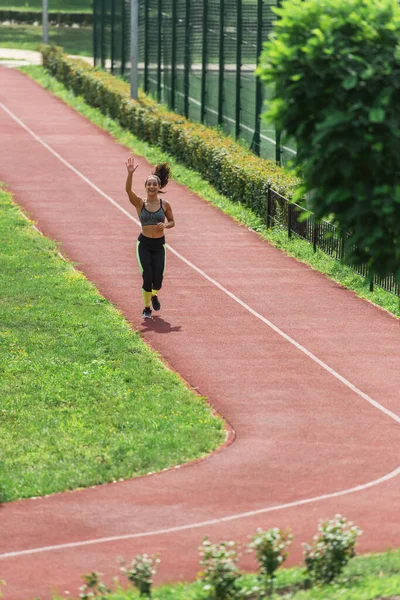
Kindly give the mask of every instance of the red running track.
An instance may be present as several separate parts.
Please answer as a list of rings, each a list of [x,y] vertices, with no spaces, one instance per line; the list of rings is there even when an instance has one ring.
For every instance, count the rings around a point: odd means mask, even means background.
[[[365,553],[400,546],[399,506],[400,494],[400,321],[279,251],[173,181],[168,190],[178,226],[168,234],[168,263],[161,315],[144,324],[141,318],[140,276],[135,261],[135,241],[139,230],[124,190],[126,149],[24,76],[12,69],[0,69],[0,180],[7,181],[18,203],[36,220],[41,231],[62,243],[61,249],[96,284],[101,293],[115,303],[144,337],[188,383],[199,390],[234,429],[236,438],[233,444],[207,459],[185,467],[134,480],[3,505],[0,515],[0,577],[7,581],[6,600],[49,599],[52,590],[77,592],[81,574],[97,569],[108,583],[118,572],[118,557],[129,559],[139,552],[162,553],[157,583],[194,579],[198,570],[198,545],[207,533],[212,540],[233,539],[244,541],[257,527],[290,526],[295,534],[289,565],[301,560],[301,544],[314,534],[318,520],[341,512],[365,530],[358,548]],[[139,188],[151,167],[140,157],[136,181]],[[251,558],[244,558],[243,567],[252,568]]]

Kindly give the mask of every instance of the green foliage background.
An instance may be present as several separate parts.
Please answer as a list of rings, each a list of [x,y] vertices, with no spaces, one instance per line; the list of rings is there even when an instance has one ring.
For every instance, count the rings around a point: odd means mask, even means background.
[[[400,115],[398,108],[400,96],[400,11],[396,0],[287,0],[277,12],[280,18],[276,24],[275,32],[263,51],[259,72],[265,82],[276,86],[276,96],[267,116],[297,141],[299,171],[305,182],[305,189],[312,191],[311,208],[319,219],[333,213],[347,240],[347,251],[357,263],[369,263],[371,273],[382,275],[393,273],[400,279]]]

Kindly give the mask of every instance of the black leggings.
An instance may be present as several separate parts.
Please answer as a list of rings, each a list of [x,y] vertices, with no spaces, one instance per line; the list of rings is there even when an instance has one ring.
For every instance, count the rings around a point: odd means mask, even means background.
[[[149,292],[153,290],[160,290],[162,286],[163,277],[165,270],[166,261],[165,242],[165,237],[157,238],[149,238],[140,233],[137,243],[137,257],[143,280],[143,290]]]

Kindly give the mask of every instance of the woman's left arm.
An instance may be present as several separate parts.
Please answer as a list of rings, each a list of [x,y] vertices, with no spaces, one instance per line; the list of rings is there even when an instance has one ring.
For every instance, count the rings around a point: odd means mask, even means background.
[[[175,222],[171,206],[168,202],[164,200],[163,203],[164,207],[164,211],[167,219],[167,223],[164,227],[165,229],[169,229],[175,226]]]

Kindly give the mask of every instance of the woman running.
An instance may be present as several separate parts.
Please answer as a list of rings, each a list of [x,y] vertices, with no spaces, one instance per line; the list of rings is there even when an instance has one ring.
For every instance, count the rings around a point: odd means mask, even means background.
[[[157,295],[162,286],[163,276],[165,271],[166,255],[164,230],[175,226],[174,218],[170,204],[166,200],[162,200],[158,196],[167,184],[171,175],[170,168],[167,163],[158,164],[153,174],[149,175],[145,181],[145,187],[147,195],[145,201],[132,190],[132,177],[138,166],[134,164],[134,159],[130,157],[125,164],[128,171],[126,183],[126,189],[130,202],[135,206],[141,223],[142,229],[137,242],[137,257],[143,278],[143,286],[142,291],[144,303],[143,318],[151,318],[152,313],[151,306],[156,311],[160,310],[160,303]]]

